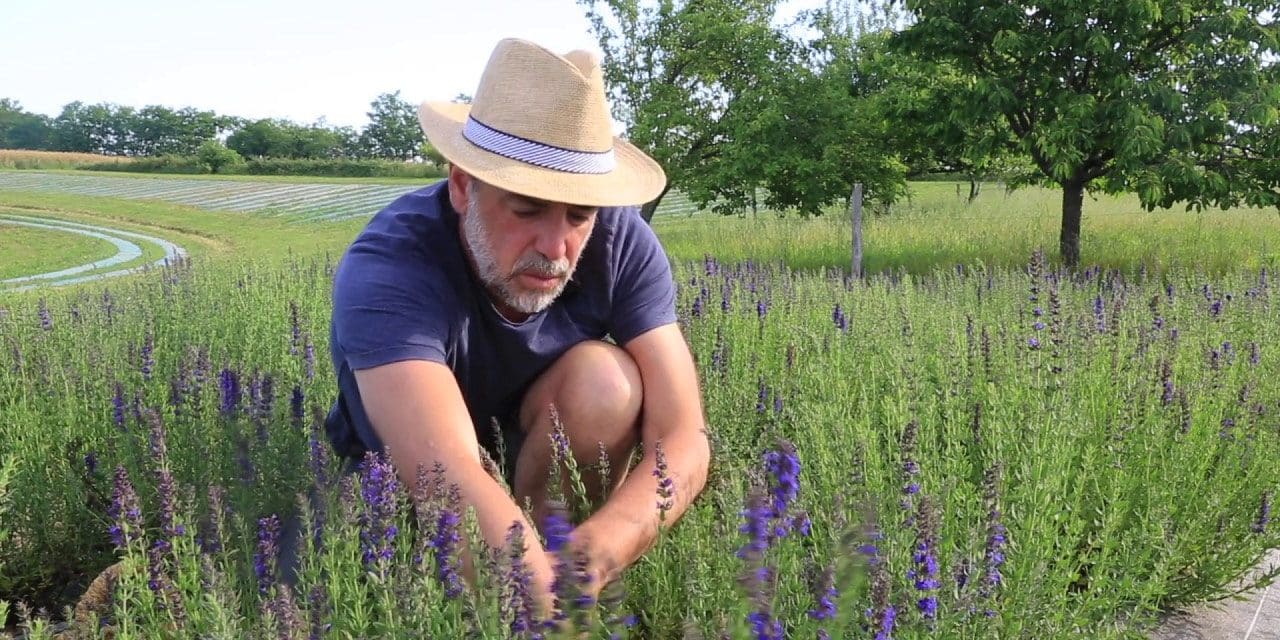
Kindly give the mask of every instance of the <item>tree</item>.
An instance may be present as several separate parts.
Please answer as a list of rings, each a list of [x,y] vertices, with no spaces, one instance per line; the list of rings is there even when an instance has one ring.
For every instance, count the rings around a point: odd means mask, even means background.
[[[48,119],[45,115],[26,112],[18,101],[0,97],[0,148],[17,149],[42,150],[50,148],[52,141],[52,133]]]
[[[829,7],[800,16],[808,30],[818,34],[811,42],[789,46],[791,57],[779,59],[778,71],[767,81],[766,104],[755,116],[748,139],[758,146],[742,155],[737,147],[729,155],[738,158],[738,170],[748,174],[758,171],[768,206],[777,210],[796,209],[803,215],[820,215],[830,203],[847,202],[855,183],[863,184],[865,197],[888,205],[904,194],[907,167],[900,159],[901,128],[885,115],[881,100],[885,79],[872,54],[881,49],[879,33]]]
[[[1274,19],[1280,4],[1269,0],[1114,0],[1088,3],[1066,0],[906,0],[917,22],[894,37],[895,45],[926,60],[948,63],[973,80],[963,104],[943,115],[962,126],[988,112],[1000,114],[1044,180],[1062,187],[1062,219],[1059,243],[1062,260],[1069,266],[1078,265],[1083,194],[1090,186],[1108,192],[1135,191],[1146,209],[1186,202],[1189,207],[1280,204],[1280,171],[1276,138],[1280,99],[1275,61],[1279,33]]]
[[[871,99],[884,121],[891,124],[887,143],[906,164],[910,175],[939,171],[965,176],[969,183],[967,202],[971,203],[979,195],[982,183],[996,175],[1012,180],[1019,169],[1016,139],[999,113],[984,112],[954,116],[947,115],[963,112],[971,102],[973,78],[958,71],[950,63],[929,61],[889,46],[890,31],[865,34],[860,40],[862,74],[870,85]]]
[[[52,123],[54,144],[57,150],[117,155],[137,155],[134,131],[136,115],[133,107],[104,103],[89,105],[76,101],[64,106],[60,114]]]
[[[370,110],[367,114],[370,121],[361,134],[361,144],[369,156],[399,160],[410,160],[416,156],[423,138],[417,116],[417,110],[414,105],[400,98],[400,92],[380,94],[370,105]]]
[[[861,70],[857,36],[872,23],[843,15],[835,5],[801,14],[789,24],[778,19],[778,1],[691,0],[642,3],[636,0],[581,0],[604,54],[605,79],[613,100],[615,118],[626,125],[628,137],[662,164],[668,173],[668,187],[677,186],[695,203],[725,213],[755,210],[761,193],[768,207],[820,215],[830,204],[847,201],[855,181],[863,183],[869,196],[889,203],[905,191],[905,168],[887,143],[892,128],[876,110],[870,99],[872,85]],[[647,221],[661,198],[641,209]]]
[[[199,161],[209,169],[210,173],[219,174],[224,169],[244,164],[244,159],[235,151],[228,148],[216,140],[206,140],[197,150],[196,155]]]
[[[246,124],[233,132],[226,140],[226,146],[246,158],[285,157],[291,154],[291,146],[288,133],[283,122],[269,119],[260,119]]]
[[[218,131],[218,117],[212,111],[201,111],[191,107],[175,110],[159,105],[150,105],[138,111],[134,120],[135,154],[148,156],[169,154],[180,155],[195,155],[204,142],[215,139]]]
[[[742,137],[735,127],[751,119],[746,112],[762,106],[765,96],[756,90],[776,71],[774,63],[785,44],[785,35],[771,23],[779,0],[661,0],[651,3],[634,0],[580,0],[604,55],[603,69],[616,120],[625,126],[627,138],[662,165],[668,176],[667,189],[677,184],[697,203],[705,205],[717,196],[740,198],[756,189],[745,183],[748,176],[711,165],[725,160],[726,151]],[[643,207],[642,216],[648,221],[667,190]],[[733,177],[734,183],[725,183],[724,176]]]

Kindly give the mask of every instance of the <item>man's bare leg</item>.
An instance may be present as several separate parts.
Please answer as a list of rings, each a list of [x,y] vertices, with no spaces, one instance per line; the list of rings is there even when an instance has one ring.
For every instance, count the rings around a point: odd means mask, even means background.
[[[516,461],[514,490],[517,501],[523,505],[527,497],[532,504],[535,526],[541,527],[547,512],[547,492],[552,452],[551,435],[552,423],[548,407],[555,404],[578,466],[582,470],[599,458],[600,442],[604,446],[610,465],[610,491],[620,485],[626,474],[632,451],[639,441],[639,426],[643,395],[640,373],[633,359],[621,348],[602,341],[588,341],[571,348],[532,384],[522,403],[519,419],[526,436]],[[604,491],[597,473],[584,472],[582,480],[592,504],[597,506]],[[579,499],[567,485],[565,496],[576,505]]]

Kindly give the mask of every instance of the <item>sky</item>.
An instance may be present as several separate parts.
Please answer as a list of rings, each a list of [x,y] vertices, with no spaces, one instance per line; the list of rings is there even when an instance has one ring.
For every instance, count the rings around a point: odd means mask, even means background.
[[[56,116],[64,105],[77,99],[88,104],[108,102],[137,108],[156,103],[173,108],[192,107],[249,118],[279,117],[310,125],[323,117],[328,125],[363,127],[370,102],[379,94],[398,90],[407,101],[449,100],[461,93],[472,94],[494,44],[503,37],[524,37],[558,52],[581,48],[599,51],[581,7],[573,0],[228,0],[196,2],[185,0],[0,0],[0,96],[17,100],[27,111]]]
[[[308,124],[323,116],[330,125],[364,126],[369,104],[379,94],[399,90],[408,101],[448,100],[460,93],[472,93],[494,44],[503,37],[523,37],[559,52],[580,48],[598,50],[582,9],[572,0],[231,0],[193,2],[189,0],[0,0],[0,93],[18,101],[28,111],[54,116],[70,101],[107,102],[138,107],[156,103],[175,108],[190,106],[250,118],[281,117]]]

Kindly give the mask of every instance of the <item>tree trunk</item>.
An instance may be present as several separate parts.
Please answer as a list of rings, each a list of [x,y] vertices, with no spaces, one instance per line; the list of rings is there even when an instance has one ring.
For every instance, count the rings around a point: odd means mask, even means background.
[[[668,182],[661,193],[652,201],[641,206],[641,215],[643,220],[649,225],[656,210],[663,198],[671,188],[670,182]]]
[[[966,205],[971,205],[972,203],[980,193],[981,187],[981,183],[979,177],[976,175],[969,175],[969,193]]]
[[[1072,180],[1063,184],[1062,219],[1060,235],[1060,254],[1066,266],[1073,269],[1078,266],[1080,259],[1080,231],[1084,185],[1084,181]]]

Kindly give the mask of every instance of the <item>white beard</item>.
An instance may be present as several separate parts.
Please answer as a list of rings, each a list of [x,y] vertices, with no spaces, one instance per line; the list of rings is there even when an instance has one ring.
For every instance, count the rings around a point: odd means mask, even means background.
[[[465,239],[481,280],[492,293],[496,294],[501,303],[520,313],[535,314],[547,308],[561,293],[576,269],[576,261],[571,264],[567,257],[554,262],[533,250],[517,260],[509,273],[501,273],[494,254],[490,236],[479,210],[479,198],[475,190],[469,185],[467,191],[467,210],[462,226]],[[560,280],[553,290],[544,292],[521,290],[513,281],[519,273],[529,271],[542,275],[559,276]],[[581,246],[586,246],[590,233]]]

